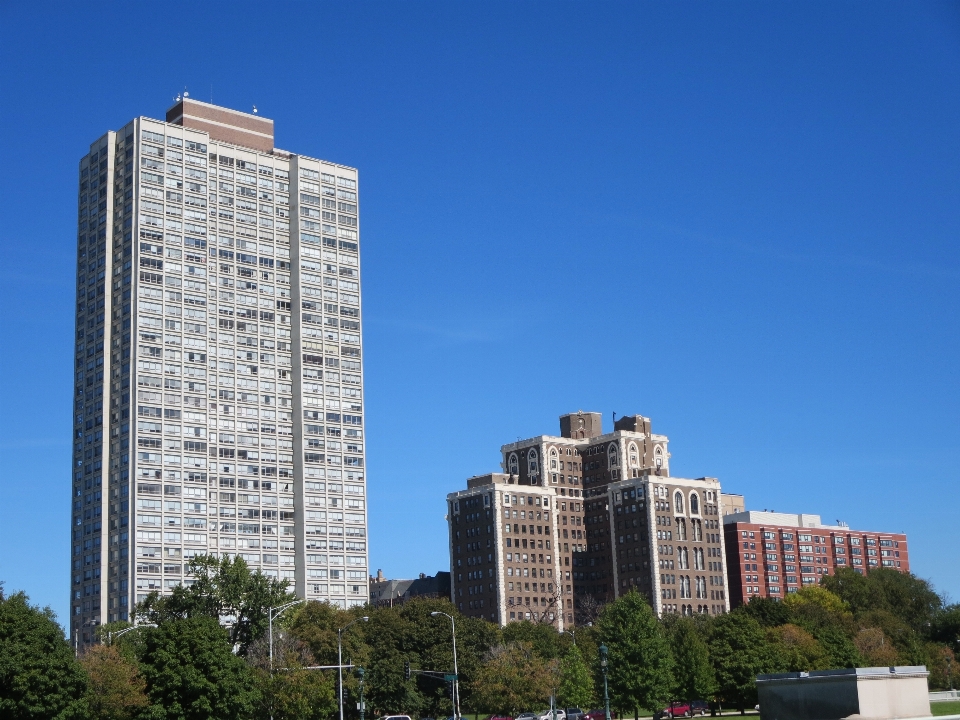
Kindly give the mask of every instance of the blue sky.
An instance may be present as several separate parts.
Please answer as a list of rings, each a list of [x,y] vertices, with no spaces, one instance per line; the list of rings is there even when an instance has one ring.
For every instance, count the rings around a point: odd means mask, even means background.
[[[92,140],[138,115],[161,117],[178,91],[275,119],[278,147],[360,167],[365,360],[372,570],[403,578],[447,568],[444,497],[471,475],[496,469],[501,443],[558,430],[558,414],[582,410],[645,415],[670,439],[674,475],[719,477],[726,491],[745,493],[749,508],[820,514],[856,528],[907,532],[914,571],[960,600],[956,515],[960,460],[960,249],[960,11],[957,4],[891,3],[166,3],[162,5],[30,2],[0,5],[0,79],[5,221],[0,228],[2,321],[0,579],[64,616],[67,607],[71,356],[77,161]]]

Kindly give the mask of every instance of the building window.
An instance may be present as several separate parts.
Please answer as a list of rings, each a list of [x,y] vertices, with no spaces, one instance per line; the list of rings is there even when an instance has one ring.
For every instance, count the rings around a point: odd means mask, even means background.
[[[509,456],[508,463],[508,470],[510,474],[515,475],[519,475],[519,467],[517,455],[514,453]]]
[[[700,514],[699,504],[699,497],[697,493],[693,492],[690,497],[690,510],[691,514]]]
[[[676,514],[684,514],[684,502],[682,493],[676,491],[674,499],[675,509]]]

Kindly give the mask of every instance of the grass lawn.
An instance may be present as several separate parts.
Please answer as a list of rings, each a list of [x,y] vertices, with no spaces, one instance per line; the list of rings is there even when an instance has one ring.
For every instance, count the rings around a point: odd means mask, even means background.
[[[956,715],[960,714],[960,701],[947,701],[945,702],[937,702],[931,703],[932,716]]]

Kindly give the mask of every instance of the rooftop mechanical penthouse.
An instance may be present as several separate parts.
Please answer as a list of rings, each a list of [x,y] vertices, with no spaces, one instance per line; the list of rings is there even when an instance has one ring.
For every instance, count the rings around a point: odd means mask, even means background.
[[[367,602],[367,560],[358,201],[358,170],[275,148],[273,120],[183,98],[166,112],[166,121],[139,117],[95,140],[80,161],[78,185],[76,344],[72,469],[70,632],[81,646],[91,642],[94,624],[127,619],[135,603],[152,591],[165,593],[190,580],[185,567],[191,557],[207,553],[241,555],[253,568],[290,581],[298,595],[348,606]]]

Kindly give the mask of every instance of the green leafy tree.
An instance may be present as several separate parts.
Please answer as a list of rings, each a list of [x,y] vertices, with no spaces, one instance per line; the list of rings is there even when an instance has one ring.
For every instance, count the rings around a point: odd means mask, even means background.
[[[297,598],[287,590],[287,583],[265,575],[258,571],[252,573],[243,558],[202,556],[191,559],[188,572],[195,578],[191,586],[178,586],[170,596],[160,596],[154,591],[138,606],[137,614],[158,625],[170,620],[198,617],[218,618],[232,616],[232,641],[240,644],[239,653],[243,655],[250,643],[266,633],[268,624],[268,608],[278,606]]]
[[[251,669],[243,659],[233,654],[228,634],[213,618],[191,617],[180,620],[167,620],[157,628],[141,630],[141,640],[138,645],[139,658],[153,706],[161,711],[163,720],[208,720],[212,718],[245,718],[251,715],[258,699]]]
[[[827,654],[830,669],[854,668],[863,666],[863,660],[849,636],[839,628],[833,627],[824,627],[815,632],[815,636]]]
[[[743,612],[754,618],[764,627],[774,627],[788,623],[791,619],[790,608],[782,602],[772,598],[758,596],[751,596],[748,603],[743,606]]]
[[[773,655],[772,660],[775,669],[782,672],[795,672],[827,669],[830,665],[830,657],[814,636],[802,628],[791,624],[785,624],[775,628],[771,628],[766,631],[767,641]]]
[[[546,706],[557,685],[557,661],[547,661],[537,655],[530,643],[521,642],[498,646],[488,652],[477,676],[473,682],[474,707],[498,714],[517,715],[521,710]]]
[[[872,611],[887,611],[908,625],[918,634],[927,635],[943,608],[943,601],[927,581],[917,577],[911,573],[903,573],[893,569],[885,568],[873,570],[864,576],[850,568],[838,568],[834,574],[822,576],[822,586],[846,602],[856,616]]]
[[[763,629],[755,619],[744,612],[737,611],[717,618],[713,625],[708,647],[720,696],[729,703],[733,703],[743,712],[746,705],[753,705],[756,701],[755,679],[758,674],[774,670]]]
[[[11,720],[72,717],[82,711],[82,697],[86,685],[85,676],[52,611],[48,608],[41,609],[31,605],[24,592],[18,592],[6,598],[0,585],[0,717]]]
[[[522,621],[509,623],[502,631],[503,642],[507,644],[520,642],[529,643],[536,654],[545,659],[553,659],[559,657],[561,644],[559,634],[554,626],[543,623],[534,623],[530,621],[524,620]]]
[[[577,645],[572,645],[562,657],[559,666],[559,683],[557,691],[557,700],[561,707],[577,707],[589,709],[594,700],[594,686],[590,671]]]
[[[257,701],[257,717],[272,717],[276,720],[318,720],[332,716],[337,710],[335,686],[332,673],[305,669],[315,663],[313,657],[305,643],[297,639],[287,630],[278,630],[275,623],[274,634],[274,657],[271,669],[269,640],[263,637],[251,644],[246,660],[254,669],[254,675],[259,694]]]
[[[685,701],[709,699],[713,697],[716,687],[713,669],[710,663],[708,646],[700,635],[691,619],[680,617],[671,628],[670,642],[675,663],[675,697]]]
[[[88,686],[84,699],[86,708],[91,718],[103,720],[129,720],[139,716],[140,712],[150,704],[146,692],[146,683],[135,661],[123,655],[116,646],[94,645],[81,657],[81,664],[87,676]]]
[[[935,618],[931,630],[931,637],[936,641],[950,646],[955,654],[960,654],[960,604],[953,604],[942,609]]]
[[[674,661],[663,629],[645,598],[633,590],[604,607],[597,622],[597,640],[607,645],[609,654],[608,677],[612,706],[622,710],[657,709],[669,701],[674,682]]]

